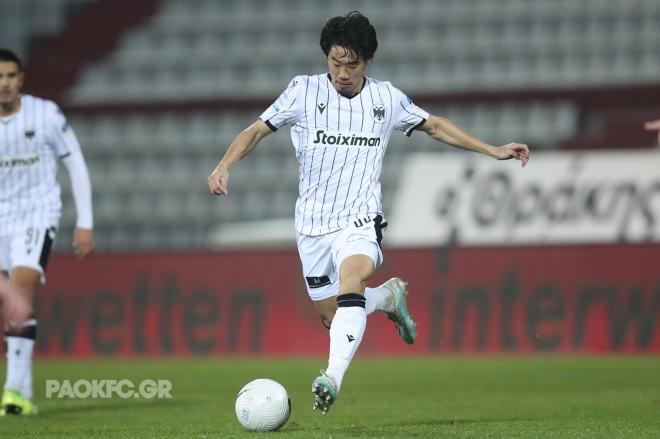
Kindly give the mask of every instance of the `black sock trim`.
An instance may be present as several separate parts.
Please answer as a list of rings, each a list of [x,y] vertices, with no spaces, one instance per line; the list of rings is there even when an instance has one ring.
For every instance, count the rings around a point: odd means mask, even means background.
[[[25,338],[29,339],[34,340],[36,339],[37,331],[37,324],[31,324],[25,326],[13,333],[5,332],[5,337],[9,336]]]
[[[348,293],[337,296],[337,307],[357,307],[366,308],[366,300],[364,296],[360,294],[354,293]]]

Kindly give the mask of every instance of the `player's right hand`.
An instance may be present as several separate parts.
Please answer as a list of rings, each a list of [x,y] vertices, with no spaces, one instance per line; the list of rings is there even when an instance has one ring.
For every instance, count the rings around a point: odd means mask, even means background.
[[[210,190],[212,194],[223,196],[228,195],[228,191],[227,187],[229,176],[228,170],[216,167],[212,173],[208,176],[207,181]]]

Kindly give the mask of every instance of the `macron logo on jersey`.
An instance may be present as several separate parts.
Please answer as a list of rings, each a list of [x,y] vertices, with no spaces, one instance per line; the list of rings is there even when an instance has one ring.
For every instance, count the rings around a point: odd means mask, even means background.
[[[381,140],[381,135],[364,135],[364,133],[357,133],[327,132],[321,129],[316,131],[316,136],[312,144],[346,146],[367,146],[371,147],[376,146],[380,146]]]

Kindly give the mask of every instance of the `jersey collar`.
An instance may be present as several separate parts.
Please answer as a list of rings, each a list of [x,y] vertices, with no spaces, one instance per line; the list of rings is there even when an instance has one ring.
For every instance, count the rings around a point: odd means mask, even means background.
[[[363,82],[361,87],[358,93],[357,92],[354,96],[348,97],[346,96],[341,94],[335,90],[339,96],[343,97],[347,99],[352,99],[358,96],[362,91],[366,85],[368,78],[365,76],[363,76]],[[326,77],[329,83],[330,83],[329,86],[333,88],[332,81],[331,77],[329,73],[326,73]]]

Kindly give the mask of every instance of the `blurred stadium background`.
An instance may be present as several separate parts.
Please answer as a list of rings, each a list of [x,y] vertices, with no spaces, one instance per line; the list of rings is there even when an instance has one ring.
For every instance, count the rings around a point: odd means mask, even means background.
[[[642,129],[643,121],[660,118],[660,1],[651,0],[0,0],[0,45],[15,49],[27,64],[24,92],[58,101],[80,139],[93,181],[97,254],[78,262],[69,252],[75,215],[66,172],[61,172],[65,207],[47,284],[38,299],[39,332],[34,380],[42,414],[28,422],[1,422],[4,435],[46,437],[235,437],[242,433],[232,413],[235,392],[258,375],[280,380],[292,395],[294,412],[283,432],[287,437],[658,437],[658,355],[660,351],[660,152],[655,135]],[[527,142],[533,151],[529,166],[483,159],[434,143],[424,135],[392,136],[382,171],[384,210],[391,223],[384,240],[386,261],[374,283],[398,274],[411,282],[410,306],[420,326],[415,345],[403,345],[384,316],[373,316],[338,403],[326,418],[307,410],[310,383],[327,352],[327,336],[307,299],[296,253],[292,215],[297,192],[297,165],[287,131],[272,135],[233,170],[228,199],[210,197],[205,179],[233,138],[270,104],[294,75],[325,71],[318,40],[325,19],[358,9],[371,19],[378,32],[379,48],[368,75],[392,81],[426,110],[449,117],[490,143]],[[44,379],[171,379],[174,385],[172,401],[44,399]]]
[[[325,68],[317,37],[326,19],[356,9],[368,16],[377,29],[380,45],[368,75],[390,80],[430,112],[445,115],[491,143],[526,142],[532,147],[532,162],[523,172],[510,163],[487,164],[417,134],[408,139],[394,135],[381,173],[385,213],[393,219],[391,239],[379,280],[397,272],[410,279],[417,295],[410,298],[420,320],[421,342],[412,352],[461,351],[660,352],[658,258],[660,240],[658,154],[654,134],[642,130],[642,122],[660,117],[660,3],[656,0],[343,0],[331,1],[285,0],[0,0],[0,42],[23,56],[28,76],[24,92],[55,100],[64,109],[83,146],[93,181],[98,254],[88,261],[76,262],[68,255],[75,214],[66,176],[62,175],[65,209],[41,309],[46,316],[40,350],[43,355],[70,355],[169,353],[325,353],[325,335],[306,301],[294,245],[293,208],[297,193],[297,165],[287,132],[271,136],[233,171],[228,199],[210,197],[205,179],[235,135],[267,107],[295,74],[322,72]],[[285,321],[311,333],[320,346],[311,349],[309,340],[293,342],[279,326]],[[410,352],[374,334],[374,342],[365,341],[367,352]],[[502,196],[502,183],[517,197]],[[176,328],[192,325],[182,336]]]

